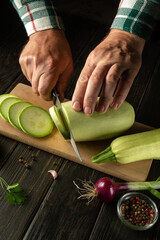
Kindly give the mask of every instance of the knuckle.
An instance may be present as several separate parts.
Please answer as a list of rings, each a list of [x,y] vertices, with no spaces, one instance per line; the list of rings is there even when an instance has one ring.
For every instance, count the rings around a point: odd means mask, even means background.
[[[20,56],[19,61],[20,65],[24,64],[27,65],[31,62],[31,57],[27,56]]]
[[[81,85],[85,85],[88,81],[88,76],[83,74],[82,77],[81,75],[79,81]]]
[[[95,63],[97,55],[98,55],[98,52],[95,48],[93,51],[89,53],[87,60],[87,64],[90,66],[91,66]]]
[[[111,73],[107,75],[107,79],[106,79],[108,84],[112,84],[116,82],[117,80],[117,75],[115,73]]]
[[[89,53],[88,58],[90,60],[94,60],[96,55],[95,56],[95,51],[93,51]]]
[[[92,84],[97,85],[99,83],[100,79],[100,75],[96,72],[92,74]]]
[[[54,68],[56,68],[54,67],[58,64],[58,60],[52,57],[53,56],[48,56],[45,61],[45,64],[47,68],[47,70],[52,70]]]

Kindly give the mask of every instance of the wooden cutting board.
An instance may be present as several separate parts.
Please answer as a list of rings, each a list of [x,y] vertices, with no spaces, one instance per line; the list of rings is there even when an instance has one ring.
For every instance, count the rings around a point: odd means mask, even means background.
[[[55,126],[52,133],[48,136],[43,138],[35,138],[28,135],[10,125],[7,121],[3,120],[0,116],[0,134],[24,143],[35,147],[70,160],[78,163],[105,173],[119,178],[124,180],[131,181],[145,181],[149,172],[152,163],[152,159],[123,165],[123,164],[114,163],[110,163],[96,164],[91,162],[91,157],[103,150],[109,145],[111,140],[98,141],[94,142],[85,142],[77,143],[77,145],[83,161],[82,163],[80,162],[71,146],[70,142],[66,142],[56,128]],[[44,101],[39,97],[33,94],[31,87],[23,84],[19,84],[10,92],[23,100],[26,100],[38,106],[40,106],[47,110],[53,105],[52,101],[48,102]],[[127,133],[127,134],[144,131],[152,129],[151,127],[135,122],[133,126]]]

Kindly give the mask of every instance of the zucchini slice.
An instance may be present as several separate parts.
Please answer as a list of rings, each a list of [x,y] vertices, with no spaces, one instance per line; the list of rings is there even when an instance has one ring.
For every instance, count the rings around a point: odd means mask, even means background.
[[[8,113],[8,121],[9,121],[11,125],[20,130],[21,130],[21,128],[18,121],[19,116],[22,110],[28,106],[32,105],[31,103],[27,102],[22,100],[22,101],[17,102],[12,104],[9,108]]]
[[[58,130],[64,138],[66,140],[70,139],[69,138],[69,133],[66,128],[63,121],[61,116],[60,113],[59,109],[55,106],[54,106],[50,108],[49,111],[50,114]]]
[[[0,105],[0,112],[1,116],[4,120],[8,121],[8,111],[11,105],[16,102],[22,101],[22,100],[16,97],[8,97],[4,99],[3,99]]]
[[[2,101],[7,98],[10,97],[19,98],[12,94],[3,94],[1,95],[0,96],[0,105]]]
[[[19,116],[19,117],[18,121],[21,128],[24,132],[34,137],[43,137],[48,135],[52,132],[53,128],[53,122],[51,117],[47,111],[42,108],[37,106],[32,105],[23,109]]]

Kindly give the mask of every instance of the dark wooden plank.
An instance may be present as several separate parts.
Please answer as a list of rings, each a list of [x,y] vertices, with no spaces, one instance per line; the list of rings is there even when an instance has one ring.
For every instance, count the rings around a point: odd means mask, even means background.
[[[4,165],[8,158],[11,154],[17,145],[17,142],[13,140],[6,137],[0,135],[0,169],[1,169],[3,165]]]
[[[89,206],[86,205],[87,201],[78,199],[77,198],[79,195],[76,188],[73,183],[73,180],[82,179],[90,180],[94,181],[104,175],[104,174],[92,170],[86,167],[70,162],[66,162],[62,166],[59,172],[59,177],[56,182],[56,184],[53,183],[48,193],[34,219],[23,240],[37,240],[44,239],[49,240],[53,239],[58,240],[66,240],[79,239],[83,240],[87,240],[93,227],[99,211],[102,204],[99,201],[95,200],[89,204]]]
[[[155,52],[153,52],[153,56],[151,59],[152,62],[155,58],[156,63],[155,61],[154,69],[151,69],[152,74],[143,98],[143,100],[140,105],[137,114],[137,118],[141,121],[150,125],[156,128],[159,128],[160,126],[160,115],[159,111],[160,101],[160,93],[159,95],[160,83],[159,79],[160,73],[160,57],[156,59],[156,55],[158,52],[159,56],[160,56],[160,45],[155,49]]]
[[[23,34],[19,35],[20,31],[18,29],[13,36],[7,41],[0,45],[0,80],[1,78],[0,84],[1,82],[0,94],[1,94],[7,91],[7,89],[21,72],[21,71],[18,60],[19,59],[19,55],[20,53],[25,40],[23,39],[25,38]]]
[[[6,1],[2,4],[1,8],[1,12],[5,12],[9,13],[7,17],[7,21],[4,21],[4,14],[0,14],[0,21],[3,22],[1,30],[0,43],[0,94],[1,94],[7,91],[7,89],[21,72],[21,71],[18,60],[19,59],[19,55],[21,51],[23,46],[26,42],[28,38],[26,34],[26,32],[22,23],[17,13],[13,7],[10,1]]]
[[[17,148],[13,152],[9,158],[7,162],[1,171],[0,176],[4,178],[10,185],[19,182],[20,185],[28,195],[28,198],[23,206],[13,206],[8,203],[5,199],[5,195],[0,187],[0,239],[3,240],[21,240],[23,236],[39,207],[50,187],[53,182],[53,178],[47,171],[51,169],[55,169],[58,172],[64,160],[50,154],[33,148],[33,150],[29,150],[25,144],[19,144]],[[27,169],[22,163],[19,163],[18,159],[20,155],[23,156],[24,160],[31,161],[31,169]],[[33,152],[36,157],[36,161],[32,161],[31,156]]]
[[[156,240],[160,239],[160,235],[159,228],[160,220],[157,221],[156,225],[152,228],[146,231],[138,231],[132,230],[128,228],[122,223],[121,222],[118,217],[116,208],[117,206],[118,196],[117,196],[112,203],[107,204],[103,204],[103,207],[97,219],[97,221],[89,239],[90,240],[100,240],[104,239],[117,240],[129,240],[127,239],[134,240],[143,240],[141,239],[150,240]],[[158,205],[159,208],[160,206],[160,205],[159,201],[157,201]]]
[[[160,59],[159,57],[160,53],[160,49],[159,40],[157,39],[152,38],[151,40],[147,42],[143,53],[142,65],[140,70],[134,82],[127,98],[127,99],[133,106],[136,112],[136,121],[141,122],[142,122],[151,126],[156,127],[155,120],[156,122],[159,118],[158,111],[156,115],[155,112],[157,108],[157,104],[159,104],[159,63]]]

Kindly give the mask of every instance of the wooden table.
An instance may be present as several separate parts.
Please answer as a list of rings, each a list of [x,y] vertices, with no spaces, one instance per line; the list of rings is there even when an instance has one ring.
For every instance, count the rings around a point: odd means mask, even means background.
[[[34,148],[31,149],[25,144],[0,135],[0,175],[10,184],[18,182],[28,195],[27,201],[21,206],[13,206],[7,203],[1,189],[0,190],[0,240],[7,240],[104,240],[108,239],[113,240],[153,240],[160,239],[160,219],[153,228],[144,232],[133,231],[125,227],[118,218],[116,209],[117,201],[123,193],[117,195],[111,203],[102,203],[95,199],[87,207],[85,199],[77,199],[79,195],[73,183],[74,179],[90,180],[94,182],[100,178],[106,176],[110,177],[116,181],[123,181],[116,178],[60,157],[44,151]],[[134,107],[136,114],[136,121],[155,127],[159,127],[160,121],[159,107],[160,105],[160,40],[155,34],[151,40],[147,42],[143,55],[143,63],[140,71],[135,80],[127,99]],[[77,79],[88,54],[101,40],[105,36],[107,29],[105,25],[93,21],[87,20],[87,26],[85,19],[65,14],[64,17],[66,28],[66,34],[71,46],[74,60],[75,70],[67,89],[65,97],[71,99]],[[11,7],[10,11],[14,18],[15,23],[9,22],[2,35],[0,41],[0,94],[9,92],[19,83],[29,84],[21,72],[18,62],[19,52],[27,39],[24,28]],[[154,159],[147,180],[155,180],[159,176],[160,162]],[[30,162],[32,154],[36,155],[37,160],[32,162],[31,169],[26,169],[23,164],[17,162],[20,155]],[[54,168],[58,173],[58,177],[55,181],[47,171]],[[160,201],[146,192],[144,192],[154,200],[160,211]]]

